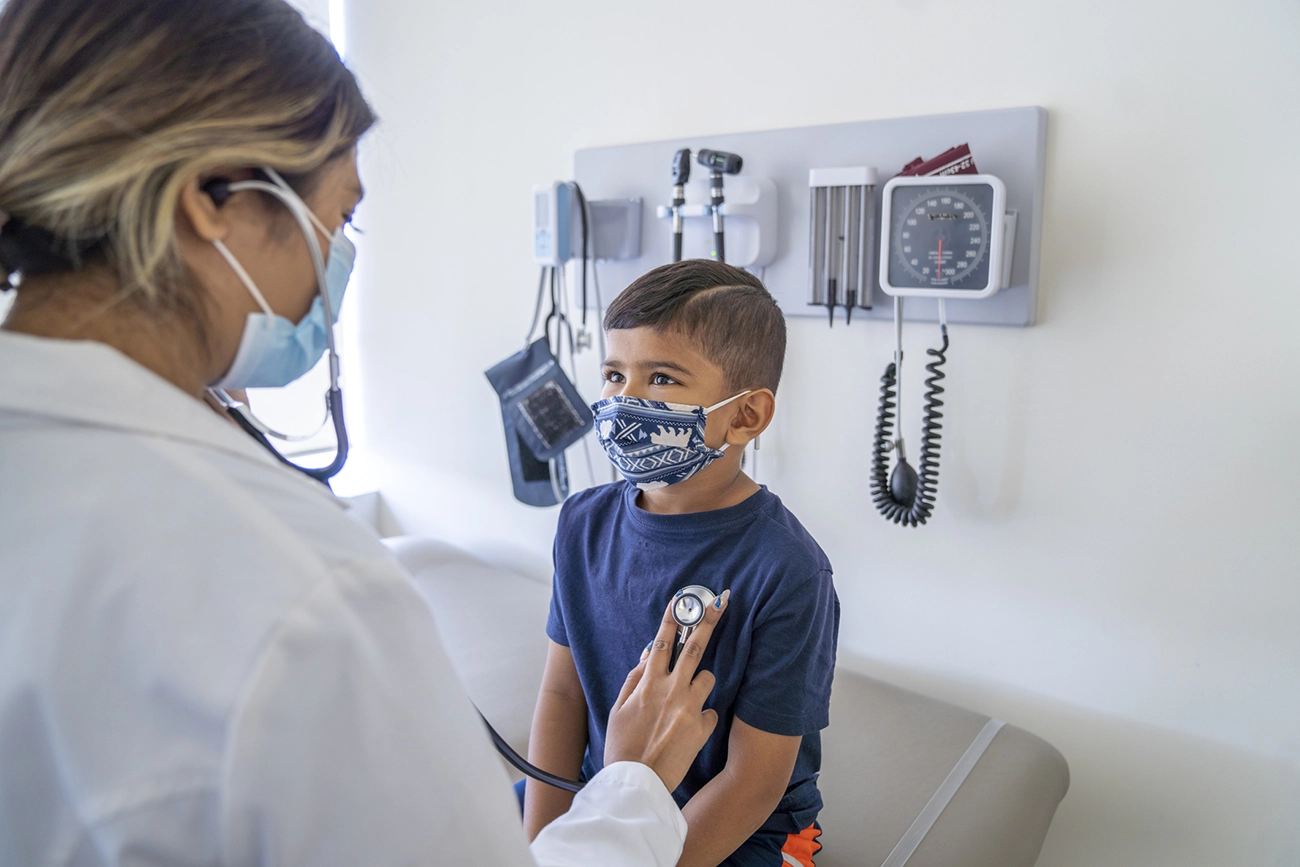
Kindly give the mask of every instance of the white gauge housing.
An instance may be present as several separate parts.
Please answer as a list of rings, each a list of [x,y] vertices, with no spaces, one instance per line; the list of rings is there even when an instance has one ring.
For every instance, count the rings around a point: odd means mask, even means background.
[[[992,175],[967,175],[894,177],[885,184],[882,193],[881,238],[879,261],[879,279],[882,290],[889,296],[978,299],[987,298],[1000,290],[1005,279],[1004,265],[1011,252],[1006,248],[1007,234],[1006,189],[1001,179]]]

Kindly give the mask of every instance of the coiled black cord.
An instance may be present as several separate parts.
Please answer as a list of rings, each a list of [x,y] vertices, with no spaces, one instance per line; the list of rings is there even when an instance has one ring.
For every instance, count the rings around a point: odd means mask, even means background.
[[[934,358],[925,368],[929,375],[925,382],[926,388],[918,475],[900,454],[891,478],[888,468],[887,453],[895,439],[897,367],[893,361],[888,365],[881,379],[881,393],[872,453],[871,490],[874,502],[886,519],[912,527],[926,523],[931,514],[937,494],[942,414],[939,409],[944,403],[939,397],[945,390],[939,383],[947,376],[940,368],[945,364],[949,341],[946,326],[942,328],[942,344],[939,349],[928,348],[926,353]]]

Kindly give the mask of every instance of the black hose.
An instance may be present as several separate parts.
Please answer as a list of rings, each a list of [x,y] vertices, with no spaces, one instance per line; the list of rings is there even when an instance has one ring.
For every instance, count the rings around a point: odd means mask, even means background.
[[[894,442],[897,374],[896,363],[890,363],[881,379],[881,393],[872,454],[871,490],[875,504],[883,516],[897,524],[914,527],[925,523],[931,515],[937,494],[942,414],[939,409],[944,403],[939,397],[945,390],[939,383],[946,377],[941,368],[945,363],[950,341],[945,327],[942,331],[942,346],[938,349],[927,349],[927,354],[935,359],[924,368],[930,375],[925,382],[926,386],[920,455],[915,485],[910,496],[899,496],[894,490],[888,468],[888,444]],[[899,458],[895,471],[911,472],[904,459]]]
[[[519,755],[490,724],[480,711],[481,718],[497,751],[515,768],[529,777],[563,790],[576,793],[582,789],[584,784],[551,774],[538,768]]]
[[[338,474],[346,463],[349,453],[350,444],[344,421],[344,417],[341,390],[334,386],[327,393],[326,398],[336,436],[336,449],[334,458],[327,466],[319,468],[299,468],[307,475],[327,485],[329,480]]]
[[[326,394],[327,406],[336,436],[335,456],[327,466],[319,468],[311,468],[300,466],[283,455],[240,409],[234,406],[228,406],[225,411],[238,425],[283,464],[300,472],[329,487],[329,480],[341,470],[347,461],[350,446],[348,435],[344,421],[341,389],[331,387]]]
[[[582,314],[581,324],[585,327],[587,321],[588,299],[588,290],[587,267],[589,252],[589,234],[590,228],[588,223],[587,202],[580,186],[575,180],[572,185],[578,202],[581,220],[582,242],[581,254],[582,258],[581,270],[582,280],[581,310]],[[592,251],[594,258],[594,243],[591,243]]]

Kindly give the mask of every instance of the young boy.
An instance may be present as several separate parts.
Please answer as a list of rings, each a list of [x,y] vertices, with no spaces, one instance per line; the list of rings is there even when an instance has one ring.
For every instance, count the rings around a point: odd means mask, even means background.
[[[611,305],[604,320],[609,350],[596,423],[602,444],[627,481],[585,490],[564,503],[557,530],[549,653],[528,749],[531,763],[568,778],[593,775],[602,765],[608,712],[677,590],[694,583],[732,594],[700,665],[718,679],[708,704],[719,713],[719,725],[674,795],[690,826],[680,867],[813,864],[821,799],[815,782],[820,763],[820,730],[826,726],[840,612],[829,562],[817,543],[774,495],[741,472],[742,451],[770,424],[786,343],[784,315],[760,281],[743,270],[708,260],[691,260],[657,268],[632,283]],[[570,806],[572,795],[529,779],[525,798],[525,824],[530,837]]]

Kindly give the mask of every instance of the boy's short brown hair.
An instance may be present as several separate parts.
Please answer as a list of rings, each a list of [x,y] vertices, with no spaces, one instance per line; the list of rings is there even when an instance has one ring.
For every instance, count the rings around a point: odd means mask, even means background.
[[[783,312],[757,277],[737,267],[706,259],[693,259],[656,267],[630,284],[608,307],[603,323],[606,331],[642,327],[678,333],[694,344],[703,356],[722,369],[732,389],[765,388],[775,392],[781,378],[786,345],[786,327]]]

